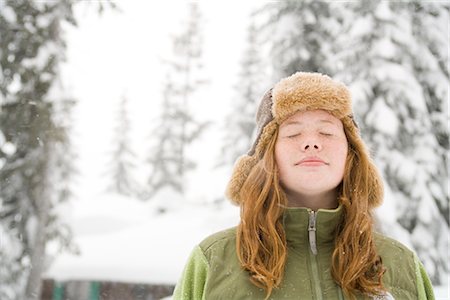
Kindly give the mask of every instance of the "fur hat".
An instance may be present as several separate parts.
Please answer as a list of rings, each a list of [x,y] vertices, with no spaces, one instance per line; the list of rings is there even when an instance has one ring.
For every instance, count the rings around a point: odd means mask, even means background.
[[[352,106],[350,93],[344,84],[334,80],[328,76],[317,73],[298,72],[290,76],[279,81],[273,88],[266,92],[262,99],[257,113],[256,120],[257,125],[256,138],[251,148],[246,155],[241,156],[236,162],[230,181],[227,187],[226,194],[229,199],[236,204],[241,203],[239,193],[251,170],[262,157],[266,148],[276,129],[281,123],[295,113],[299,111],[315,110],[319,109],[327,111],[337,118],[341,120],[345,126],[351,130],[357,130],[356,125],[353,120],[352,115]]]

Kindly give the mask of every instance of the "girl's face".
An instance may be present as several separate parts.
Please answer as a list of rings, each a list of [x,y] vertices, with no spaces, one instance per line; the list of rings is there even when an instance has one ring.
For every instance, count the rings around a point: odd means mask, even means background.
[[[312,111],[298,112],[286,120],[280,125],[278,137],[275,146],[275,157],[280,176],[280,182],[287,195],[288,199],[296,198],[322,197],[336,196],[336,189],[343,179],[348,147],[347,139],[344,131],[342,122],[324,110],[314,110]]]

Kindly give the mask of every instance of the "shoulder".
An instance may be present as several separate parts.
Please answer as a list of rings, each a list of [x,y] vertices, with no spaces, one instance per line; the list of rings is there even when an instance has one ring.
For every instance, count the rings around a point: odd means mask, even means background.
[[[374,235],[374,240],[378,251],[385,252],[393,254],[402,254],[406,255],[412,259],[414,258],[414,252],[411,250],[406,246],[397,240],[394,239],[377,232],[375,232]]]
[[[394,239],[379,233],[374,233],[374,239],[377,251],[381,258],[384,265],[389,268],[390,267],[400,270],[400,269],[404,271],[409,270],[414,270],[415,264],[415,253],[406,246],[400,242]]]
[[[232,227],[218,232],[211,235],[207,237],[202,241],[200,242],[199,246],[203,253],[208,258],[214,253],[216,254],[221,253],[234,252],[236,243],[236,227]]]
[[[236,227],[232,227],[215,233],[207,237],[202,241],[201,241],[199,245],[201,249],[205,252],[206,252],[212,248],[235,241],[236,235]]]
[[[377,252],[380,256],[386,273],[383,276],[383,282],[390,292],[394,295],[395,299],[417,299],[417,290],[416,261],[414,252],[400,242],[394,239],[379,233],[375,233],[374,236]]]

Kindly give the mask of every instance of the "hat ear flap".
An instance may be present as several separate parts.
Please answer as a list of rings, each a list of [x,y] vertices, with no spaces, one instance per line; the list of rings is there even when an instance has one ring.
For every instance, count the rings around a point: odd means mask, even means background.
[[[278,124],[273,120],[263,127],[262,133],[259,136],[256,145],[250,154],[242,155],[244,156],[239,157],[235,164],[233,169],[231,178],[226,189],[225,195],[235,204],[241,204],[240,193],[241,189],[255,165],[261,160],[265,153],[270,142],[277,138],[276,132]]]
[[[240,196],[240,191],[251,170],[257,163],[258,159],[255,155],[251,156],[247,155],[242,155],[244,156],[239,157],[234,166],[230,180],[227,186],[225,194],[228,199],[230,199],[233,204],[240,205],[241,201]]]
[[[255,153],[257,145],[266,125],[270,123],[274,119],[271,112],[272,104],[272,87],[264,95],[258,108],[256,119],[256,125],[257,123],[256,132],[256,137],[250,149],[247,154],[251,156]]]

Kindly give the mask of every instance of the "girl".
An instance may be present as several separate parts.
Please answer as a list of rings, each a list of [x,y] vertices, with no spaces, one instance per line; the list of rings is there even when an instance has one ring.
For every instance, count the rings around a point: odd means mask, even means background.
[[[174,299],[394,299],[434,299],[432,287],[422,265],[415,254],[398,242],[373,231],[373,209],[382,203],[383,188],[381,179],[360,136],[353,118],[350,93],[344,85],[322,74],[298,72],[280,81],[264,95],[257,114],[257,137],[250,151],[237,161],[227,189],[227,197],[241,208],[241,220],[239,226],[215,234],[202,241],[193,251],[174,293]]]

